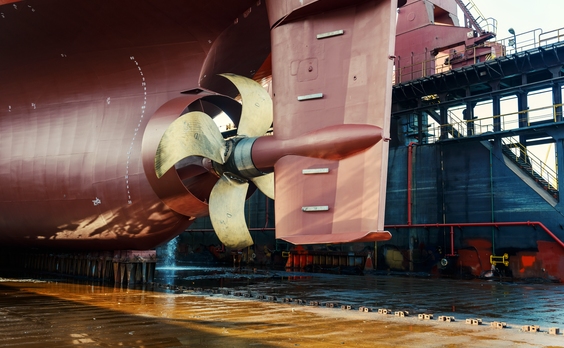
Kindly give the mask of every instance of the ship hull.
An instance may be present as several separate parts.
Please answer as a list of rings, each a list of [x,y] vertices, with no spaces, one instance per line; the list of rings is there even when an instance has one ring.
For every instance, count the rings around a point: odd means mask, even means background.
[[[130,1],[89,3],[70,1],[37,1],[17,2],[1,6],[0,39],[4,51],[0,60],[0,245],[81,250],[148,249],[169,240],[183,231],[191,224],[193,217],[179,214],[166,205],[151,186],[143,168],[143,138],[151,135],[151,129],[145,129],[152,115],[166,102],[179,96],[182,91],[199,86],[202,66],[220,35],[251,7],[257,7],[256,1],[238,1],[236,5],[214,0],[205,4],[172,0],[142,2]],[[255,54],[246,66],[237,65],[234,69],[250,69],[264,60],[264,54]],[[249,18],[267,24],[266,10],[255,9],[255,15]],[[228,68],[229,62],[216,55],[217,65]]]

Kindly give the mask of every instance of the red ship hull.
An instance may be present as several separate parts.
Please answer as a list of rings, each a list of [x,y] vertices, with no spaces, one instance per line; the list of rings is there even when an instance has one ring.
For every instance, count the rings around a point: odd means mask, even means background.
[[[166,242],[185,230],[195,218],[208,215],[212,189],[218,180],[216,167],[203,165],[199,152],[183,152],[175,161],[176,171],[169,167],[157,177],[155,170],[157,147],[171,123],[188,111],[201,111],[213,117],[223,111],[244,129],[245,105],[231,99],[239,93],[237,87],[219,74],[228,73],[258,80],[271,76],[275,135],[286,143],[285,152],[276,153],[277,163],[267,163],[276,175],[277,216],[295,216],[299,224],[283,225],[277,217],[277,237],[300,244],[387,240],[391,235],[383,229],[387,144],[378,140],[387,139],[391,101],[391,79],[396,0],[337,0],[277,1],[245,0],[233,2],[214,0],[204,2],[173,0],[79,2],[70,0],[0,1],[0,246],[82,250],[145,250]],[[308,176],[315,185],[306,184],[302,169],[288,163],[299,160],[288,155],[341,162],[324,177]],[[370,141],[359,143],[345,126],[361,125]],[[297,201],[294,192],[304,193],[297,180],[313,191],[301,197],[319,197],[317,202]],[[203,145],[207,133],[193,133],[198,147]],[[309,169],[326,163],[307,161],[298,163]],[[264,109],[257,109],[257,118],[246,118],[253,121],[266,119]],[[271,121],[260,134],[236,133],[241,136],[263,136]],[[335,131],[317,133],[319,129],[343,129],[347,135]],[[232,216],[223,203],[218,205],[230,220]],[[310,215],[309,207],[328,207]],[[183,146],[175,138],[170,148]],[[230,224],[226,234],[236,233]],[[310,101],[309,94],[322,96]],[[337,147],[334,138],[345,142]],[[221,191],[222,198],[232,191]]]
[[[265,25],[261,38],[268,37],[268,24],[263,3],[252,1],[227,2],[223,1],[187,2],[178,0],[158,1],[111,1],[81,2],[61,0],[17,2],[0,6],[0,41],[3,53],[0,57],[0,236],[0,246],[48,247],[53,249],[94,250],[149,249],[172,238],[190,226],[192,217],[178,214],[165,205],[148,183],[142,164],[142,143],[148,121],[159,107],[183,91],[200,85],[200,73],[208,54],[224,30],[235,25],[239,18],[252,24],[239,23],[240,28]],[[251,55],[241,64],[242,59],[217,60],[221,55],[213,55],[216,65],[237,73],[256,71],[265,59],[264,47],[269,47],[269,41],[244,55]],[[245,42],[252,42],[258,34],[246,33]]]

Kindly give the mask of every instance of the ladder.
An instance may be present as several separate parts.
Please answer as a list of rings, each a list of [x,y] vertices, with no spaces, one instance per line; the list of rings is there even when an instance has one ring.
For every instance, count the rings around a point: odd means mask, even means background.
[[[497,28],[497,21],[492,18],[485,18],[476,5],[472,0],[466,0],[469,2],[466,4],[461,0],[454,0],[460,8],[464,14],[465,18],[465,27],[467,25],[477,31],[480,36],[487,32],[491,33],[496,34]]]

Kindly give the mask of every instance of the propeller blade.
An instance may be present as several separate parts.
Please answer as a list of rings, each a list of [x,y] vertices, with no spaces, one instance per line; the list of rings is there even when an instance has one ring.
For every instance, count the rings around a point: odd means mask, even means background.
[[[236,87],[241,95],[242,109],[240,120],[237,130],[237,134],[252,137],[263,136],[270,128],[273,121],[273,108],[272,101],[268,92],[258,83],[251,79],[237,75],[231,74],[220,74],[224,77],[230,80]]]
[[[158,179],[162,176],[179,161],[189,156],[199,156],[206,157],[218,163],[224,164],[225,160],[225,142],[216,124],[207,114],[197,111],[193,111],[185,114],[173,121],[169,126],[162,137],[156,152],[155,161],[155,169]]]
[[[268,174],[257,177],[252,178],[251,180],[257,187],[260,191],[268,197],[274,200],[274,174],[273,172]]]
[[[210,195],[209,202],[209,209],[210,219],[217,236],[226,247],[234,249],[240,249],[252,245],[253,241],[245,221],[244,209],[246,194],[249,184],[232,179],[224,173],[213,188]]]

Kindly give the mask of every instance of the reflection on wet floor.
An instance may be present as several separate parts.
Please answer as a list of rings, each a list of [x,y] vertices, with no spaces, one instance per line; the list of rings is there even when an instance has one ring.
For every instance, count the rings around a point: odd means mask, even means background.
[[[316,273],[307,273],[248,269],[195,267],[157,267],[155,283],[198,288],[229,288],[235,291],[249,291],[253,294],[260,294],[282,298],[301,299],[305,301],[334,302],[356,306],[383,307],[395,310],[408,310],[412,313],[428,312],[454,316],[461,319],[478,317],[490,321],[503,321],[521,325],[533,324],[548,327],[564,327],[564,308],[560,304],[564,302],[564,285],[549,283],[533,284],[478,280],[468,280],[422,277],[411,277],[392,275],[343,275]]]
[[[563,291],[557,284],[522,284],[376,275],[352,276],[225,268],[179,267],[158,269],[156,282],[194,288],[226,288],[253,293],[254,299],[194,291],[172,291],[154,284],[130,287],[117,287],[91,282],[72,282],[67,279],[21,276],[15,279],[0,279],[0,347],[87,347],[91,346],[150,347],[297,347],[436,347],[438,342],[443,346],[487,347],[514,347],[557,346],[564,342],[563,335],[555,336],[546,334],[548,327],[563,327],[563,311],[557,304],[562,301]],[[437,321],[420,321],[414,316],[404,318],[354,311],[281,303],[283,298],[289,297],[306,301],[337,302],[354,306],[385,307],[395,310],[409,310],[413,312],[434,312],[435,316],[456,315],[456,323],[441,323]],[[464,318],[481,317],[485,321],[494,319],[508,322],[511,326],[505,330],[465,325]],[[519,329],[522,324],[539,324],[544,332],[537,334],[521,333]],[[278,297],[278,303],[258,300],[258,294]]]

